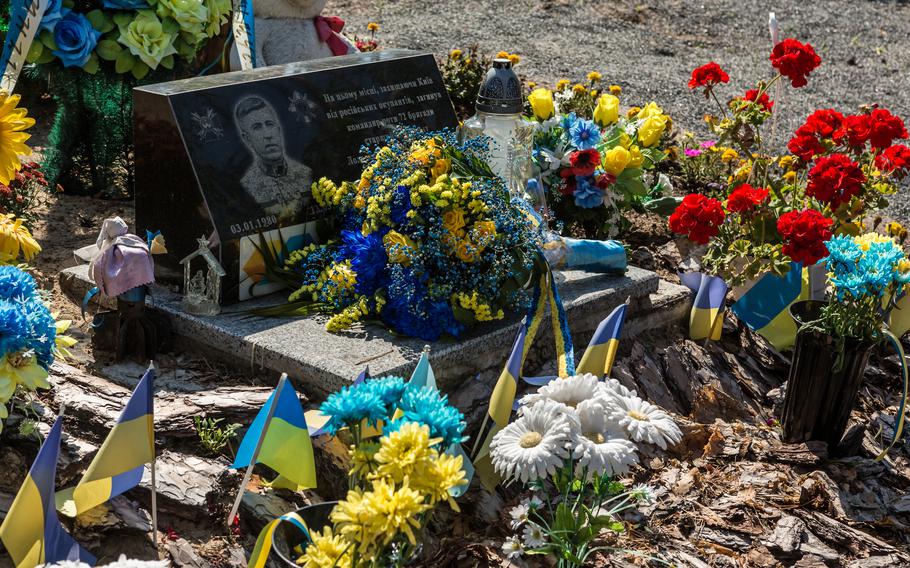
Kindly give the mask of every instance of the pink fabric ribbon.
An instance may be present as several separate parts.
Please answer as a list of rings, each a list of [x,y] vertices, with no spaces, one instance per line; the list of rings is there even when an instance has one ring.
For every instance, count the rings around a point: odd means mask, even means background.
[[[339,35],[345,24],[344,20],[336,16],[317,16],[313,18],[319,39],[328,45],[332,52],[335,56],[348,54],[348,45],[343,41]]]

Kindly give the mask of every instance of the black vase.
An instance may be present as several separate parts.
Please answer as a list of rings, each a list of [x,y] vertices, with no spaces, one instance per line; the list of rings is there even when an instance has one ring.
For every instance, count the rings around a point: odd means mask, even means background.
[[[826,441],[830,450],[834,450],[840,443],[850,417],[871,351],[877,342],[847,338],[843,342],[843,357],[840,351],[841,345],[833,336],[813,330],[802,328],[803,324],[818,318],[825,301],[806,300],[793,303],[789,311],[799,327],[793,352],[782,418],[783,440],[788,443],[797,443],[812,440]]]
[[[293,523],[285,521],[277,525],[273,538],[273,554],[280,559],[280,564],[295,568],[300,568],[295,559],[298,553],[292,551],[299,547],[302,552],[310,541],[309,535]],[[294,511],[304,522],[309,531],[319,532],[330,523],[330,514],[338,501],[332,501],[311,505]]]

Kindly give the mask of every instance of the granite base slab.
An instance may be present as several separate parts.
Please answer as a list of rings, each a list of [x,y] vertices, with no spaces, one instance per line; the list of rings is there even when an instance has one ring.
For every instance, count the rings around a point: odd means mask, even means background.
[[[227,307],[216,317],[203,317],[187,314],[180,309],[180,295],[156,286],[147,301],[149,308],[166,315],[170,320],[178,347],[198,350],[246,368],[257,375],[286,372],[308,396],[319,399],[348,384],[367,365],[372,376],[392,374],[408,377],[426,343],[422,340],[396,336],[380,325],[368,324],[347,332],[332,334],[323,329],[327,318],[320,316],[293,318],[265,318],[248,315],[248,309],[281,303],[285,296],[281,293]],[[660,280],[655,273],[631,266],[623,277],[578,271],[558,272],[559,287],[577,349],[584,346],[601,320],[616,306],[630,299],[629,320],[639,313],[652,312],[650,295],[657,292]],[[499,373],[506,359],[518,328],[520,315],[504,321],[482,325],[457,340],[449,338],[431,344],[431,361],[440,389],[450,389],[479,374]],[[61,274],[61,287],[78,301],[91,286],[86,264],[64,270]],[[529,356],[528,368],[553,357],[555,353],[551,327],[544,323]]]

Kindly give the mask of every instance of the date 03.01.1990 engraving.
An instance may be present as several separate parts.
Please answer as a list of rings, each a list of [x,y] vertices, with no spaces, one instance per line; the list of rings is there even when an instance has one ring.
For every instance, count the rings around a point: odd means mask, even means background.
[[[262,217],[230,225],[230,230],[232,235],[236,235],[256,230],[264,229],[273,227],[277,222],[277,216],[273,215],[268,215]]]

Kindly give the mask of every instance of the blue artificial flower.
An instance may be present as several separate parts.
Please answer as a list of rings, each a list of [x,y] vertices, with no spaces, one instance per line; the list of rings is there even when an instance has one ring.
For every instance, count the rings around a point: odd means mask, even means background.
[[[601,139],[601,135],[600,130],[593,121],[585,120],[577,120],[572,126],[569,132],[572,142],[576,148],[583,150],[594,148]]]
[[[399,408],[402,412],[403,416],[390,424],[386,431],[396,431],[402,422],[416,422],[429,427],[431,437],[443,439],[441,451],[455,443],[461,443],[464,439],[463,433],[466,425],[462,413],[448,403],[447,396],[430,387],[408,388],[402,397]]]
[[[595,185],[593,176],[576,176],[576,188],[573,195],[574,195],[575,204],[579,207],[589,209],[604,205],[604,191]]]
[[[364,384],[382,401],[386,408],[387,413],[391,414],[399,405],[401,398],[407,387],[407,384],[403,378],[394,376],[388,376],[369,380]]]
[[[83,14],[66,9],[63,16],[56,24],[54,28],[54,40],[58,48],[51,52],[59,58],[64,67],[84,67],[96,46],[101,33],[93,28],[91,23]]]
[[[345,387],[340,391],[330,395],[320,407],[320,411],[325,415],[331,417],[324,427],[329,434],[334,434],[344,427],[352,427],[364,421],[371,425],[375,425],[378,421],[389,419],[386,406],[376,392],[364,382],[357,385]]]
[[[48,0],[47,6],[39,27],[39,31],[44,30],[54,33],[53,32],[56,25],[64,15],[64,8],[61,0]]]
[[[21,303],[4,300],[0,300],[0,358],[10,353],[20,351],[26,348],[31,334],[28,319]]]
[[[369,296],[373,295],[376,290],[384,286],[387,278],[386,269],[388,262],[388,257],[383,241],[383,234],[388,231],[373,232],[365,236],[359,231],[342,231],[341,236],[343,244],[341,248],[341,255],[345,258],[351,260],[351,265],[357,275],[355,288],[358,294]]]
[[[852,237],[840,235],[833,238],[826,243],[830,255],[825,259],[827,271],[831,273],[836,277],[855,271],[857,263],[862,256],[862,250]]]
[[[25,347],[35,352],[39,364],[47,370],[53,362],[56,334],[56,322],[47,306],[36,297],[35,297],[21,305],[29,325],[29,332]]]
[[[570,112],[569,114],[563,115],[560,121],[559,125],[565,132],[569,133],[575,124],[578,120],[575,112]]]
[[[36,285],[34,280],[31,275],[14,266],[0,266],[0,299],[12,300],[15,299],[25,299],[30,298],[35,295],[36,289]]]
[[[103,7],[105,8],[117,10],[134,10],[147,9],[151,6],[144,0],[103,0]]]

